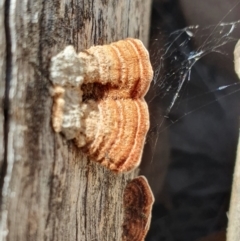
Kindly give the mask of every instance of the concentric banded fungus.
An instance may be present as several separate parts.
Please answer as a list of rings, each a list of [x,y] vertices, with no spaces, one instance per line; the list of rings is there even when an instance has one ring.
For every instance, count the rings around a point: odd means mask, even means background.
[[[56,132],[61,132],[65,135],[67,139],[74,139],[76,144],[80,148],[93,159],[112,170],[117,171],[128,171],[139,165],[141,158],[145,137],[149,127],[149,118],[148,109],[144,97],[148,89],[153,76],[152,68],[149,60],[149,56],[147,51],[140,40],[128,38],[108,45],[92,47],[77,54],[72,46],[65,47],[67,48],[52,59],[50,72],[53,85],[53,106],[52,119],[53,127]]]
[[[151,216],[152,206],[154,202],[154,197],[152,193],[151,189],[145,177],[143,176],[139,176],[128,183],[125,189],[124,194],[124,217],[123,232],[123,236],[122,241],[144,241],[146,235],[150,225],[151,220]]]

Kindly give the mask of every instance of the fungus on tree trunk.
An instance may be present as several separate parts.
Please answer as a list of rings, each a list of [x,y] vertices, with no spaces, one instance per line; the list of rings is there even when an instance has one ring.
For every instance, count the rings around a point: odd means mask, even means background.
[[[154,202],[154,197],[150,187],[147,180],[144,176],[139,176],[128,183],[125,189],[124,194],[124,213],[123,236],[123,241],[144,241],[146,235],[150,226],[151,218],[152,206]]]
[[[50,71],[53,85],[53,97],[54,101],[52,115],[53,128],[57,132],[61,132],[65,135],[67,139],[74,139],[75,143],[79,147],[89,156],[94,160],[113,171],[120,172],[134,170],[140,163],[146,135],[149,128],[149,117],[148,108],[144,98],[153,77],[153,72],[149,58],[149,54],[140,40],[129,38],[128,39],[101,46],[94,46],[77,54],[71,45],[66,47],[64,51],[53,57]]]

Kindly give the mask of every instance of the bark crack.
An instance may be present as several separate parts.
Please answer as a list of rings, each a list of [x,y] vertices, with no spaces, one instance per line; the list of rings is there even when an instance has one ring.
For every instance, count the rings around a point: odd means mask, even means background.
[[[9,121],[9,111],[10,107],[9,96],[10,82],[12,74],[12,58],[11,47],[12,49],[11,34],[9,20],[10,4],[10,0],[6,0],[5,2],[4,17],[4,24],[6,40],[6,69],[5,86],[5,90],[3,102],[4,124],[3,122],[4,128],[4,152],[3,163],[0,172],[0,193],[1,191],[0,199],[0,203],[2,206],[3,187],[4,183],[4,179],[6,175],[7,170],[7,166],[8,160],[7,161],[8,151],[8,141]]]

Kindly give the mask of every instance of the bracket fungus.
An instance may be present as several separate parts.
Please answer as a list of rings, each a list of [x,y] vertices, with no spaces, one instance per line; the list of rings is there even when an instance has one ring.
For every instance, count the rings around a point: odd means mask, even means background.
[[[78,147],[91,158],[113,171],[119,172],[132,170],[139,165],[145,140],[146,134],[149,128],[149,117],[148,108],[146,103],[144,97],[149,88],[153,75],[153,71],[150,62],[148,53],[141,41],[136,39],[128,38],[108,45],[98,46],[94,46],[77,54],[72,46],[68,46],[51,60],[50,75],[53,86],[52,97],[53,95],[52,124],[55,132],[62,132],[68,140],[73,139]]]
[[[123,234],[122,241],[144,241],[146,235],[150,225],[151,217],[152,206],[154,202],[154,197],[150,187],[147,180],[144,176],[139,176],[128,183],[124,191],[124,196],[123,200],[124,206],[124,215]]]

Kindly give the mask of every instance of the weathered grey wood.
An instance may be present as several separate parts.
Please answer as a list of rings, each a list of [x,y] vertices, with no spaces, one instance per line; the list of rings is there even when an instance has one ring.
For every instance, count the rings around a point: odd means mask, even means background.
[[[239,131],[239,136],[235,166],[235,170],[234,171],[232,188],[230,204],[229,215],[229,219],[227,233],[227,240],[230,241],[239,241],[240,239],[240,231],[239,227],[240,223],[240,129]],[[234,55],[234,59],[235,71],[239,78],[240,80],[240,39],[235,46]]]
[[[6,143],[6,157],[1,167],[2,180],[1,195],[0,240],[22,241],[33,240],[55,240],[106,241],[121,240],[122,230],[122,199],[123,189],[127,181],[137,175],[133,173],[116,175],[84,157],[72,142],[68,142],[59,134],[54,133],[51,126],[51,112],[52,100],[49,93],[51,84],[49,80],[49,68],[50,58],[70,43],[79,51],[89,47],[94,44],[103,44],[129,37],[141,38],[146,45],[148,38],[150,6],[150,0],[97,0],[93,1],[87,0],[70,1],[66,0],[53,0],[49,1],[35,0],[18,1],[12,0],[6,8],[7,15],[6,28],[3,27],[4,17],[4,1],[0,0],[0,100],[3,98],[5,83],[10,83],[4,103],[10,102],[7,110],[8,119],[4,119],[3,112],[0,108],[0,155],[2,159],[3,136],[2,123],[7,121],[8,127]],[[7,33],[6,49],[4,45],[4,33]],[[9,57],[4,56],[7,48]]]
[[[3,0],[0,0],[0,103],[3,103],[4,99],[5,83],[5,79],[6,69],[5,65],[6,57],[5,36],[4,25],[4,4]],[[4,154],[4,115],[3,104],[0,104],[0,169],[1,167],[3,162]]]
[[[232,190],[231,196],[230,207],[228,218],[229,219],[227,233],[227,241],[239,241],[240,239],[240,231],[239,227],[240,223],[240,140],[239,138],[238,144],[237,153],[237,157],[235,165],[234,175],[233,179]],[[239,137],[240,137],[240,131],[239,133]]]

